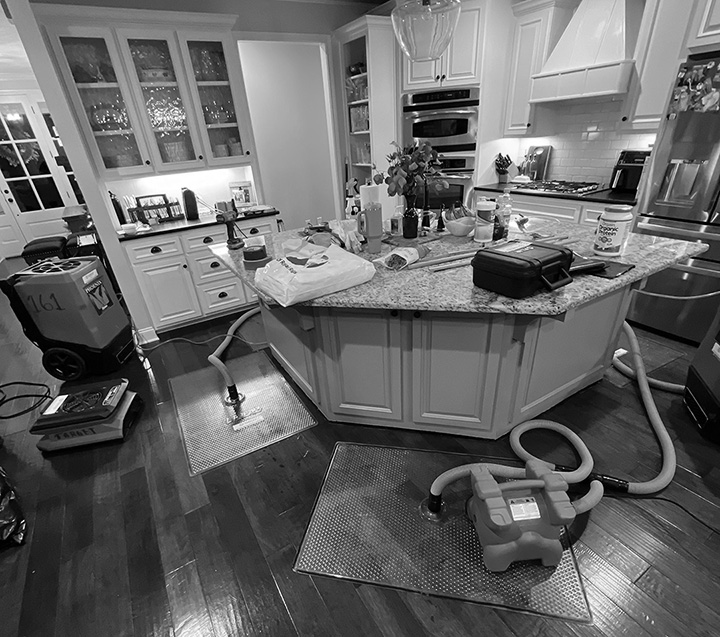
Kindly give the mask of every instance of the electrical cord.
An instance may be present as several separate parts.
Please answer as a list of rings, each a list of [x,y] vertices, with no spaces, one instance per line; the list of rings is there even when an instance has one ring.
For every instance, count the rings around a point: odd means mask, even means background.
[[[16,381],[0,385],[0,407],[17,400],[27,398],[37,398],[36,402],[27,408],[8,415],[0,415],[0,419],[5,420],[11,419],[31,412],[38,408],[43,404],[45,400],[52,399],[50,388],[47,384],[22,381]],[[25,386],[43,388],[45,393],[25,393],[12,396],[8,396],[5,390],[14,386]]]
[[[229,335],[221,334],[209,338],[203,341],[195,341],[182,337],[175,337],[152,346],[143,345],[138,342],[137,345],[144,351],[151,351],[169,343],[179,341],[198,346],[203,345],[221,338],[225,338]],[[236,334],[231,334],[228,338],[235,338],[251,346],[257,346],[266,345],[267,341],[257,342],[250,341]]]

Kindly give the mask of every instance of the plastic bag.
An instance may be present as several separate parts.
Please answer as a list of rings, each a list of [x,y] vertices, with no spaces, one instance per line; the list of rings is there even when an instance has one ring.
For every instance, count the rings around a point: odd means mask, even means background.
[[[284,307],[343,290],[369,281],[375,275],[375,268],[372,263],[335,245],[324,247],[302,242],[293,241],[284,244],[285,257],[275,258],[255,273],[255,284],[257,288],[271,297]]]
[[[398,271],[402,269],[424,257],[429,253],[429,249],[422,245],[415,247],[404,247],[396,248],[383,257],[374,260],[390,270]]]
[[[26,529],[26,521],[14,490],[8,479],[4,471],[0,466],[0,546],[4,546],[8,544],[21,544],[24,542]]]

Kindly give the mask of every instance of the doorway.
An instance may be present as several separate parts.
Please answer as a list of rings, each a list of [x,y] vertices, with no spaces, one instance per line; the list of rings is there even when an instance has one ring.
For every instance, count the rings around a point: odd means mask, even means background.
[[[341,208],[341,190],[337,172],[335,135],[333,131],[327,46],[325,42],[248,40],[244,39],[238,43],[266,205],[275,206],[281,213],[286,229],[303,227],[308,218],[314,223],[319,216],[326,221],[337,218]]]

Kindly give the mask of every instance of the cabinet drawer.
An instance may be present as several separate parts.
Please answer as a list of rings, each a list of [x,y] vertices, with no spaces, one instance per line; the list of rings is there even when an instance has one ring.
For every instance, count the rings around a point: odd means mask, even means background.
[[[244,289],[239,278],[231,278],[215,282],[211,282],[200,284],[197,288],[198,297],[203,314],[210,314],[246,304],[247,300],[244,293]]]
[[[212,226],[190,232],[186,232],[181,236],[181,240],[186,252],[190,252],[206,250],[207,246],[221,244],[227,241],[227,231],[224,225]]]
[[[260,235],[272,234],[277,226],[275,219],[273,218],[269,220],[259,219],[257,221],[249,220],[244,220],[236,225],[241,229],[243,233],[250,237]]]
[[[188,259],[192,275],[195,282],[199,284],[207,281],[225,277],[233,273],[221,262],[219,258],[212,254],[197,253],[199,254],[189,254]]]
[[[160,236],[153,238],[140,241],[136,240],[129,242],[126,246],[126,250],[131,261],[134,264],[171,256],[182,255],[183,251],[179,238],[176,236],[165,238]]]

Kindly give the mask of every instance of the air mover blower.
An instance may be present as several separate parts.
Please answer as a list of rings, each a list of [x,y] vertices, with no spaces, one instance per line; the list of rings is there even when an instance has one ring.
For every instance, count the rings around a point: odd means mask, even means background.
[[[40,261],[0,282],[0,287],[7,296],[27,338],[43,351],[42,365],[52,375],[61,380],[76,380],[88,375],[104,375],[117,370],[132,354],[134,347],[130,323],[113,290],[108,276],[99,259],[93,256],[68,259]]]

